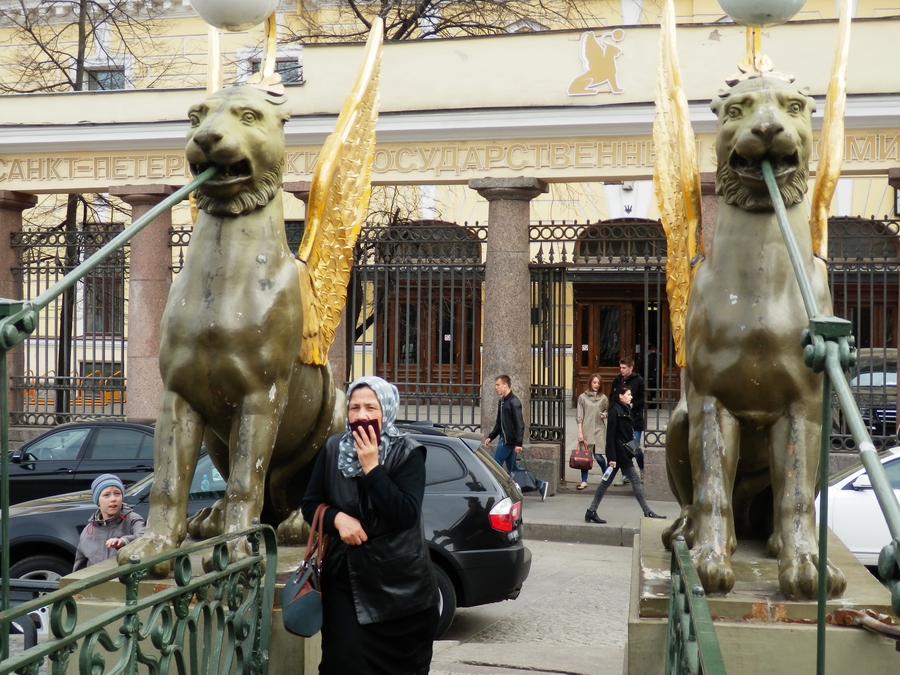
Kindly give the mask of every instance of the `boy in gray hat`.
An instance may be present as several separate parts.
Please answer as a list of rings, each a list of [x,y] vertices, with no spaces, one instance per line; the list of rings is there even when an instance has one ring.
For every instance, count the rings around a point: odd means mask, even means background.
[[[120,478],[112,474],[102,474],[93,481],[91,486],[93,501],[98,505],[98,509],[80,535],[73,571],[101,562],[115,555],[117,550],[143,534],[145,530],[144,518],[123,503],[124,486]]]

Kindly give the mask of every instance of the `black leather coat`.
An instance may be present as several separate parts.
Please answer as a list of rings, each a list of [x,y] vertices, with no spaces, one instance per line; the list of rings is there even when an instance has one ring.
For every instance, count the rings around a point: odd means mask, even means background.
[[[498,412],[495,425],[488,437],[493,441],[498,435],[502,435],[505,444],[510,446],[517,447],[523,446],[524,432],[524,422],[521,402],[511,391],[506,397],[498,400]]]
[[[325,516],[325,530],[330,536],[323,566],[347,574],[359,623],[366,624],[391,620],[435,606],[439,600],[434,574],[424,538],[421,504],[424,493],[424,446],[407,439],[392,449],[384,463],[366,474],[353,478],[343,476],[337,466],[339,434],[328,439],[321,452],[302,503],[303,516],[309,523],[319,502],[330,504]],[[341,511],[359,519],[368,539],[360,546],[345,545],[334,526],[334,518]],[[411,475],[418,476],[417,485],[408,484]],[[323,593],[329,592],[323,583]]]

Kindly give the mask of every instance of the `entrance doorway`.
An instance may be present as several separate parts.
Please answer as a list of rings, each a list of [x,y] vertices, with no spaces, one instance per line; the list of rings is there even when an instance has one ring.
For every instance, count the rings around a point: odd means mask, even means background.
[[[666,398],[663,394],[667,388],[667,375],[671,351],[667,302],[656,293],[655,284],[648,286],[644,282],[632,283],[573,283],[574,307],[574,344],[573,401],[587,388],[591,374],[599,371],[604,381],[603,391],[609,396],[612,380],[619,372],[619,360],[628,356],[635,360],[635,370],[644,378],[648,401]]]

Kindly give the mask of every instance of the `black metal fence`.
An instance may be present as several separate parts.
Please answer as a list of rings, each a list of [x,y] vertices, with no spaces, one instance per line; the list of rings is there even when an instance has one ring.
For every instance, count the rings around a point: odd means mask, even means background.
[[[127,319],[126,295],[129,247],[125,246],[56,300],[40,317],[37,329],[28,340],[11,353],[11,424],[45,426],[95,417],[122,418],[125,413],[125,327]],[[122,231],[121,225],[84,225],[83,231],[30,231],[14,233],[11,245],[19,251],[20,266],[14,271],[21,277],[23,299],[33,299]]]
[[[376,372],[396,382],[403,398],[402,419],[427,419],[461,429],[476,430],[480,427],[482,312],[486,226],[420,221],[387,226],[364,226],[358,241],[347,303],[347,349],[351,378]],[[680,380],[668,327],[665,285],[665,238],[657,221],[623,219],[601,223],[538,223],[529,228],[532,245],[532,441],[564,443],[567,407],[579,392],[578,370],[595,341],[601,362],[613,353],[617,361],[622,341],[628,339],[647,383],[647,446],[663,446],[668,415],[680,396]],[[127,247],[42,314],[40,327],[11,358],[12,423],[41,426],[94,417],[124,418],[128,264]],[[896,444],[897,336],[900,329],[900,222],[834,217],[830,222],[828,271],[836,314],[851,319],[861,358],[848,377],[877,445]],[[19,252],[23,298],[33,298],[121,230],[119,225],[105,225],[78,232],[34,231],[15,233],[11,243]],[[175,228],[172,235],[174,273],[178,273],[191,228]],[[583,315],[591,302],[619,307],[601,316],[599,324],[589,324]],[[852,442],[838,414],[834,426],[834,449],[851,449]],[[304,224],[288,223],[288,241],[299,243]],[[628,334],[605,329],[610,318],[630,327]],[[594,299],[580,300],[584,292],[594,293]]]

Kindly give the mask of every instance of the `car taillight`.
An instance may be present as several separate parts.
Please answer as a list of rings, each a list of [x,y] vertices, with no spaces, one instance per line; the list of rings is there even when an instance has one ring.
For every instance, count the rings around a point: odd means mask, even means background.
[[[521,513],[521,502],[513,502],[511,498],[506,497],[495,505],[491,510],[489,515],[491,526],[496,530],[503,532],[511,532],[519,518]]]

